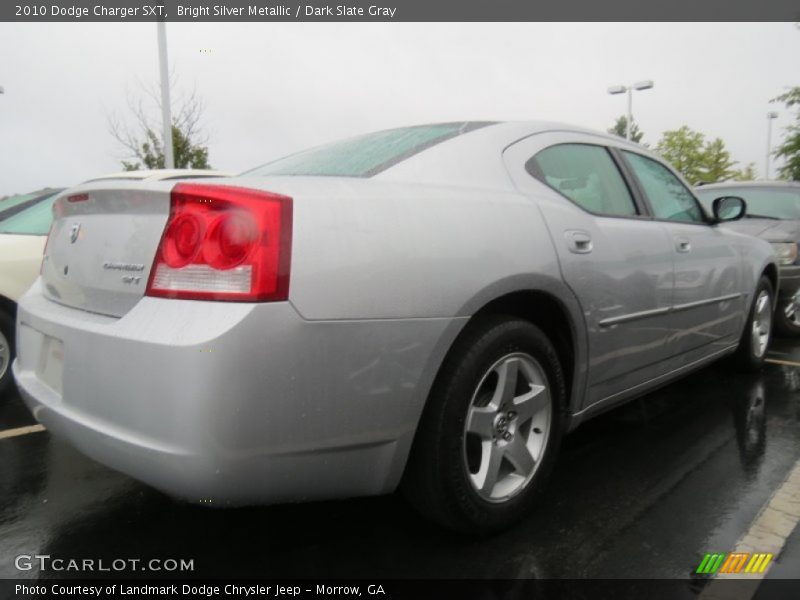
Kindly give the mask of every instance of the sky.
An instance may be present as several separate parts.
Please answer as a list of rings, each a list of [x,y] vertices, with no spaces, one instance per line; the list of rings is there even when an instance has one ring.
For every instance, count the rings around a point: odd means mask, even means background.
[[[378,129],[437,121],[528,119],[554,120],[605,131],[626,109],[625,97],[608,95],[608,86],[651,79],[655,88],[633,93],[633,117],[645,134],[644,142],[655,143],[663,131],[686,125],[725,142],[740,167],[752,161],[763,176],[766,150],[767,110],[777,110],[781,116],[773,123],[773,142],[793,119],[783,106],[768,103],[788,87],[800,85],[800,28],[791,23],[632,23],[628,24],[468,23],[168,23],[167,28],[169,63],[175,79],[173,104],[194,89],[204,104],[201,126],[208,139],[210,164],[215,168],[239,172],[309,146]],[[131,121],[126,99],[144,97],[143,88],[159,83],[156,24],[152,23],[0,23],[0,134],[0,196],[54,186],[69,186],[91,177],[120,170],[124,151],[109,133],[109,118]]]

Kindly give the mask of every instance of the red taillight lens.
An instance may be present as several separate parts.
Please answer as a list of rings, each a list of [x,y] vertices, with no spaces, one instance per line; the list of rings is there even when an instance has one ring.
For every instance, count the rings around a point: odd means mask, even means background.
[[[196,215],[189,213],[178,214],[171,222],[166,229],[162,243],[163,257],[166,264],[171,268],[178,269],[188,264],[197,254],[201,247],[203,240],[203,222]]]
[[[288,299],[292,225],[292,198],[272,193],[235,187],[194,184],[177,184],[172,192],[170,216],[160,243],[148,283],[147,294],[151,296],[190,299],[241,301],[275,301]]]

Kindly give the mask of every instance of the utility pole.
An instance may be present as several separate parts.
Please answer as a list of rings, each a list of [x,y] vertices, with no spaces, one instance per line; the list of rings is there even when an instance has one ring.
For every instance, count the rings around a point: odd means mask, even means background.
[[[165,22],[161,21],[157,23],[158,33],[159,67],[160,71],[161,91],[161,99],[165,168],[170,169],[174,169],[174,157],[172,131],[168,63],[166,33]]]

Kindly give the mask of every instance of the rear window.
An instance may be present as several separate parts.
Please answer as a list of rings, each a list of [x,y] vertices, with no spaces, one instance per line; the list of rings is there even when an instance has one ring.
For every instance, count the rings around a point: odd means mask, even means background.
[[[52,213],[52,207],[57,194],[54,195],[27,208],[0,222],[0,234],[43,235],[47,235],[49,231],[53,218]]]
[[[382,131],[326,145],[286,157],[244,173],[248,175],[265,176],[281,175],[306,176],[370,177],[385,170],[422,151],[442,142],[490,124],[490,122],[457,122],[411,127]]]

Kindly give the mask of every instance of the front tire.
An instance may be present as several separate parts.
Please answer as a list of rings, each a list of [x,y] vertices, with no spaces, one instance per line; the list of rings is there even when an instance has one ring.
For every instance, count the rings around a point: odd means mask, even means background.
[[[736,359],[742,369],[752,372],[760,370],[764,363],[768,346],[772,335],[774,296],[772,284],[766,276],[762,276],[758,284],[737,352]]]
[[[0,308],[0,395],[4,394],[10,387],[13,379],[11,367],[15,354],[14,345],[14,319],[7,313]]]
[[[433,387],[417,433],[402,485],[403,491],[415,507],[426,516],[455,531],[472,534],[486,534],[504,529],[520,518],[538,493],[552,468],[564,429],[565,384],[562,369],[554,346],[541,330],[529,322],[508,316],[494,316],[472,325],[452,349]]]
[[[800,298],[793,296],[789,298],[780,300],[778,306],[775,311],[776,323],[777,329],[783,334],[791,336],[800,336],[800,302]]]

